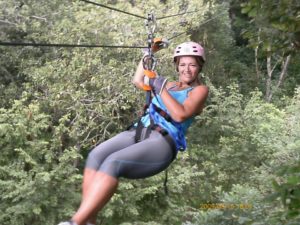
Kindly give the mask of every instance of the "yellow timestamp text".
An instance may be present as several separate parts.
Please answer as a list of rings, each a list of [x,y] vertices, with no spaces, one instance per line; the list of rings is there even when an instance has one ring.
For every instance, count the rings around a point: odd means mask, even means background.
[[[252,204],[244,203],[203,203],[205,204],[200,204],[200,208],[201,210],[210,209],[219,209],[223,210],[228,209],[252,209],[253,207],[253,205]]]

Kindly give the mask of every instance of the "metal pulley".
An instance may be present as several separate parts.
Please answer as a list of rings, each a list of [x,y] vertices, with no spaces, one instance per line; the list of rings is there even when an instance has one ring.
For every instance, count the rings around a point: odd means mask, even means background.
[[[147,53],[144,58],[143,61],[143,65],[145,70],[154,70],[156,65],[156,61],[157,61],[154,56],[154,52],[153,52],[152,48],[154,41],[154,35],[156,28],[156,19],[153,13],[149,13],[145,22],[145,24],[147,31],[148,36],[147,41],[148,46]]]
[[[157,75],[155,71],[154,72],[157,63],[157,59],[154,57],[154,53],[163,48],[164,48],[168,47],[169,43],[167,39],[163,38],[155,38],[154,34],[156,29],[157,24],[156,23],[156,19],[153,13],[149,13],[145,22],[145,24],[147,31],[148,37],[147,42],[148,46],[142,61],[144,70],[144,84],[143,89],[147,92],[147,96],[148,102],[150,98],[149,96],[151,91],[151,88],[149,84],[150,80],[151,79],[155,78]]]

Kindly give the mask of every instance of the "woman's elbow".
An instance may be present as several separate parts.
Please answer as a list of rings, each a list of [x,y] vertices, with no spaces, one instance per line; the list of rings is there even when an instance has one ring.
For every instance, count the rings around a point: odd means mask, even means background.
[[[172,119],[176,122],[181,123],[185,121],[190,118],[195,116],[198,115],[199,111],[198,113],[186,112],[181,112],[183,113],[178,112],[176,113],[172,115],[171,114]]]
[[[131,82],[133,83],[131,84],[133,84],[138,88],[142,88],[143,86],[143,82],[142,82],[138,80],[133,78]]]
[[[175,122],[180,123],[184,122],[187,118],[188,120],[188,118],[182,115],[174,115],[172,118]]]
[[[137,85],[137,81],[133,78],[131,81],[131,83],[135,85],[136,86]]]

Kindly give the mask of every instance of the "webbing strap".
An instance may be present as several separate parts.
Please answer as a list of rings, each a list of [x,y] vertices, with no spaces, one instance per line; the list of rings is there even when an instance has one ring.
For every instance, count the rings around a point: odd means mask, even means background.
[[[137,143],[143,140],[148,138],[149,137],[151,132],[151,128],[145,128],[142,123],[140,119],[139,121],[136,128],[135,141]]]
[[[156,111],[164,118],[169,122],[172,122],[170,123],[174,122],[174,121],[170,115],[159,107],[157,105],[153,104],[153,106],[155,110]]]
[[[151,91],[146,91],[146,105],[145,109],[146,111],[149,106],[150,106],[152,98],[151,93]]]

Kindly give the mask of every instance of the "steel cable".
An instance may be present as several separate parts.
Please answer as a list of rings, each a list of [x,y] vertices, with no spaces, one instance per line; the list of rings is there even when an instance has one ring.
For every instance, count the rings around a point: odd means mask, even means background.
[[[225,13],[221,13],[218,15],[205,21],[199,25],[199,27],[213,20],[226,13],[229,13],[227,12],[223,12]],[[185,32],[187,31],[176,34],[173,36],[167,39],[170,40],[171,40],[179,36],[182,36],[180,35],[187,33]]]
[[[115,11],[123,13],[129,15],[144,19],[148,19],[146,17],[131,13],[121,10],[108,6],[107,6],[103,4],[90,1],[86,0],[79,0],[81,1],[95,5],[105,8]]]
[[[1,42],[0,40],[0,46],[23,46],[42,47],[68,47],[73,48],[77,47],[86,48],[136,48],[143,49],[141,48],[146,48],[148,47],[142,46],[131,46],[113,45],[99,45],[79,44],[60,44],[42,43],[30,43],[12,42]]]

